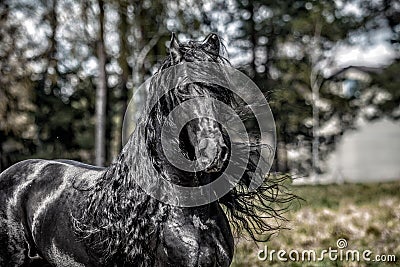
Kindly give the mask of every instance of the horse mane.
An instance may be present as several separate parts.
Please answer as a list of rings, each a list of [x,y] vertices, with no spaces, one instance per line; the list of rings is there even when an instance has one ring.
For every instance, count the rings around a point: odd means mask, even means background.
[[[163,164],[162,159],[156,158],[156,149],[157,136],[148,121],[141,119],[134,132],[118,157],[91,186],[89,190],[85,191],[88,195],[80,202],[81,212],[73,218],[74,228],[80,239],[106,264],[110,260],[115,261],[125,258],[127,262],[148,265],[153,263],[152,244],[157,244],[162,223],[168,215],[171,207],[151,197],[134,180],[139,178],[146,183],[157,187],[156,178],[163,175],[157,167]],[[258,173],[257,166],[259,161],[264,160],[260,154],[262,146],[257,140],[259,133],[252,133],[252,142],[241,145],[251,147],[250,157],[245,171],[237,186],[217,201],[223,205],[229,221],[237,234],[246,233],[255,241],[266,241],[265,234],[279,229],[280,225],[274,225],[269,222],[270,218],[281,220],[286,219],[281,215],[287,208],[287,204],[296,198],[286,189],[285,184],[291,177],[283,176],[272,179],[272,175],[266,178],[264,173]],[[212,53],[194,41],[179,47],[185,60],[190,62],[207,60],[229,65],[229,62],[223,55]],[[239,113],[244,114],[249,109],[228,90],[219,90],[221,97]],[[254,191],[249,190],[249,180],[258,175],[265,182]],[[171,55],[164,60],[158,72],[160,72],[175,64]],[[157,92],[157,80],[149,87],[148,98],[153,97]],[[144,107],[145,111],[150,113],[149,99]],[[159,120],[163,119],[158,113],[154,120]],[[206,84],[211,87],[216,85]],[[222,42],[220,47],[224,49]]]
[[[108,261],[118,262],[122,259],[127,262],[148,265],[152,265],[154,259],[149,251],[151,246],[147,245],[149,240],[156,242],[159,235],[161,224],[168,214],[169,206],[149,196],[135,181],[134,175],[144,180],[152,181],[152,176],[157,175],[153,171],[152,162],[147,158],[141,156],[140,150],[145,148],[132,138],[117,159],[91,187],[88,192],[88,196],[81,204],[83,208],[81,214],[72,218],[75,230],[81,240],[102,260],[102,264],[106,265]],[[126,148],[132,148],[131,152]]]

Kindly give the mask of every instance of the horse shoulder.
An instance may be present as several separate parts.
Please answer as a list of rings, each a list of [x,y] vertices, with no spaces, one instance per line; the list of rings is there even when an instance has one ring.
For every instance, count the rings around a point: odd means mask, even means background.
[[[71,209],[80,209],[80,201],[84,196],[84,192],[74,188],[74,183],[78,186],[89,185],[104,171],[99,168],[91,168],[71,162],[67,162],[48,160],[26,160],[13,165],[0,174],[0,204],[3,220],[8,228],[19,235],[14,234],[15,240],[23,248],[23,243],[27,243],[29,248],[29,256],[44,255],[51,256],[52,260],[68,259],[68,250],[74,250],[78,249],[71,222]],[[68,242],[68,249],[62,246]],[[72,257],[69,262],[73,262]]]

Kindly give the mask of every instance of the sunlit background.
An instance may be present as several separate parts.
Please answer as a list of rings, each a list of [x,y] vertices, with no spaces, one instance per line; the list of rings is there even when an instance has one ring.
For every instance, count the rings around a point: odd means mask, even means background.
[[[288,212],[288,228],[272,238],[269,244],[273,249],[303,249],[310,248],[323,249],[336,245],[337,238],[346,238],[352,248],[369,248],[377,253],[400,255],[400,103],[400,4],[397,0],[275,1],[263,0],[176,1],[68,0],[3,0],[0,4],[0,171],[19,161],[29,158],[65,158],[106,166],[118,155],[122,145],[121,131],[124,113],[134,90],[154,73],[167,54],[171,32],[176,32],[180,41],[201,40],[210,32],[216,32],[222,39],[231,63],[250,77],[264,93],[269,102],[276,121],[278,142],[273,172],[290,173],[294,178],[293,191],[305,200]],[[266,266],[266,262],[257,261],[257,244],[239,238],[233,266]],[[352,262],[327,262],[322,265],[347,266]],[[286,265],[279,261],[267,264]]]

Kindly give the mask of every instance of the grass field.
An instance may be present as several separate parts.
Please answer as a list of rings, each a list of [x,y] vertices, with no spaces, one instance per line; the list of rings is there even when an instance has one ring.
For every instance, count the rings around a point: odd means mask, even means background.
[[[234,259],[232,266],[353,266],[400,266],[400,181],[395,182],[360,184],[327,185],[309,186],[293,186],[292,192],[306,200],[299,205],[295,205],[287,215],[289,222],[284,224],[291,230],[282,230],[271,238],[267,243],[255,243],[242,238],[237,241]],[[330,260],[327,254],[322,261],[279,261],[275,254],[273,262],[269,258],[264,261],[259,260],[257,256],[259,250],[267,246],[269,253],[273,250],[278,251],[282,249],[289,253],[292,249],[299,251],[300,258],[303,250],[316,250],[317,259],[323,249],[338,249],[337,240],[341,238],[347,239],[347,247],[342,249],[343,255],[349,250],[357,250],[361,253],[366,250],[371,250],[370,261],[346,261],[344,255],[342,260]],[[374,261],[376,255],[395,255],[397,262],[385,263]],[[283,257],[288,258],[288,254]],[[294,258],[297,254],[292,254]]]

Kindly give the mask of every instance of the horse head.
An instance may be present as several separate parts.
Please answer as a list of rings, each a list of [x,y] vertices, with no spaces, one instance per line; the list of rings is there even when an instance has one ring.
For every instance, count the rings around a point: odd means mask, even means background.
[[[183,122],[178,132],[174,132],[175,136],[169,130],[168,143],[176,142],[169,153],[175,155],[180,154],[186,159],[194,164],[186,168],[173,168],[163,155],[166,151],[165,147],[157,149],[153,156],[158,159],[159,165],[168,175],[172,172],[186,171],[186,177],[191,177],[190,174],[199,173],[206,177],[217,175],[226,167],[229,158],[230,142],[227,134],[219,120],[219,109],[214,100],[220,101],[228,105],[232,98],[230,90],[203,79],[188,82],[192,77],[184,72],[184,74],[172,88],[168,88],[168,92],[161,98],[158,108],[159,115],[153,114],[150,118],[153,124],[150,130],[156,131],[164,124],[173,124],[177,121]],[[210,34],[201,42],[191,41],[185,44],[180,43],[173,33],[170,44],[170,52],[160,69],[159,73],[168,70],[171,77],[176,73],[170,68],[185,66],[185,63],[191,63],[201,72],[202,64],[206,62],[219,63],[225,63],[225,59],[220,54],[221,42],[217,34]],[[174,181],[187,186],[196,186],[210,181],[198,181],[193,179],[189,181]],[[175,116],[169,121],[167,117],[175,111]],[[161,132],[159,131],[153,136],[161,136]],[[196,73],[191,72],[192,76],[196,76]],[[150,142],[153,144],[158,142]]]
[[[229,145],[226,138],[224,139],[225,134],[221,124],[217,121],[216,108],[212,102],[202,99],[209,97],[218,98],[223,89],[216,90],[215,86],[195,83],[178,88],[180,95],[196,97],[191,106],[194,118],[187,123],[181,132],[180,141],[181,146],[187,153],[188,159],[197,160],[201,168],[206,172],[216,172],[221,171],[228,158],[228,153]],[[202,43],[190,42],[185,46],[179,44],[174,34],[171,41],[170,52],[171,58],[174,64],[178,64],[182,62],[207,61],[218,62],[219,57],[220,43],[218,36],[214,34],[210,34]]]

